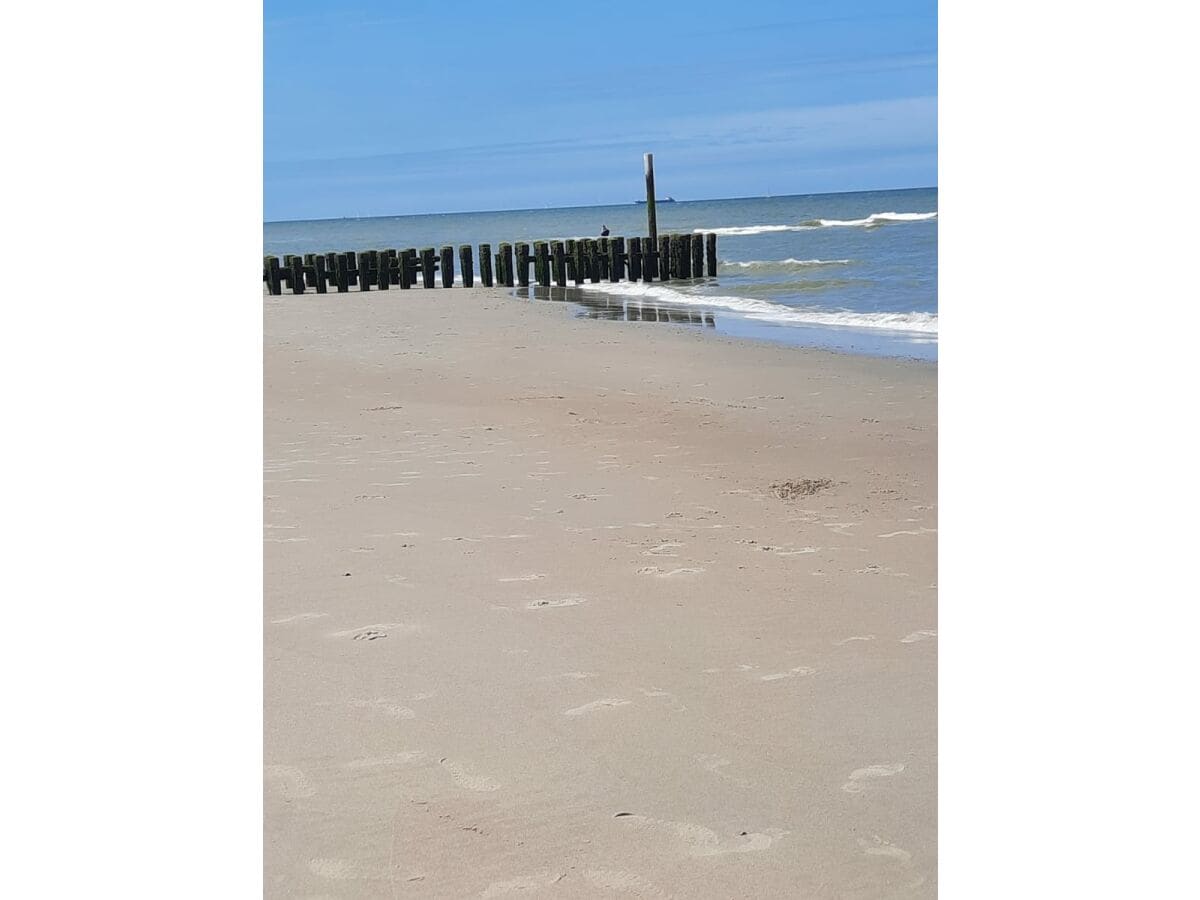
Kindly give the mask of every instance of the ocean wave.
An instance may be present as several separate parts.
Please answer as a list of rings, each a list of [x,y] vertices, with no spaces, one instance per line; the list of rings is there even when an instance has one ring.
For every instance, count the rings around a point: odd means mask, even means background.
[[[700,228],[694,229],[694,233],[714,233],[718,235],[741,236],[775,232],[798,231],[827,227],[876,227],[888,223],[930,220],[937,217],[938,213],[934,212],[912,213],[883,212],[871,214],[865,218],[852,220],[822,219],[810,219],[795,225],[783,224],[773,224]]]
[[[712,228],[700,228],[694,229],[694,233],[714,233],[718,235],[750,235],[773,232],[805,230],[809,226],[799,225],[750,225],[748,226],[732,226]]]
[[[908,213],[886,212],[874,213],[865,218],[852,220],[822,219],[807,220],[800,225],[811,228],[828,227],[872,227],[891,222],[925,221],[937,217],[937,211],[922,213]]]
[[[818,259],[812,259],[804,260],[792,258],[787,258],[780,260],[762,260],[734,261],[724,260],[720,261],[720,266],[745,269],[772,269],[801,268],[850,264],[851,260],[847,259],[826,260]]]
[[[660,283],[621,282],[578,285],[584,290],[644,300],[652,303],[684,307],[699,307],[724,309],[754,320],[784,324],[863,328],[936,336],[938,331],[938,317],[936,313],[915,312],[857,312],[849,310],[791,307],[765,300],[742,297],[718,295],[686,294]]]

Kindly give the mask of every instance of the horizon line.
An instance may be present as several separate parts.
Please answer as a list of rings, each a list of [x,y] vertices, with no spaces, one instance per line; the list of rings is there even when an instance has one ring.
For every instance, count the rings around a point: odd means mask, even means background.
[[[629,201],[621,203],[595,204],[554,207],[550,206],[522,208],[471,210],[448,212],[432,212],[359,216],[329,216],[316,218],[264,220],[262,225],[352,220],[407,218],[437,215],[473,215],[486,213],[556,211],[578,209],[593,209],[614,208],[637,205],[638,201]],[[704,198],[685,200],[671,199],[672,203],[715,202],[730,200],[769,199],[782,199],[796,197],[808,197],[923,190],[936,190],[938,185],[932,185],[882,189],[838,191],[807,192],[803,193]],[[663,201],[656,198],[656,204]]]

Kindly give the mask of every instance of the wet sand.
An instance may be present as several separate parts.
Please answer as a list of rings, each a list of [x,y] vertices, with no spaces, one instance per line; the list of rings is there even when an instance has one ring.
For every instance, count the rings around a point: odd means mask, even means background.
[[[265,894],[270,897],[930,897],[936,894],[936,367],[745,342],[679,326],[575,319],[562,304],[515,301],[499,290],[265,297]]]

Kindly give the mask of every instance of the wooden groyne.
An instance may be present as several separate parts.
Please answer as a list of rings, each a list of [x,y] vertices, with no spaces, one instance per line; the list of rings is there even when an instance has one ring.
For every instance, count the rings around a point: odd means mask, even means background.
[[[665,281],[717,276],[716,233],[658,234],[656,242],[648,237],[610,237],[548,241],[500,243],[493,257],[491,244],[478,244],[479,278],[482,286],[529,287],[531,265],[535,284],[542,286],[628,281]],[[414,288],[419,275],[424,289],[434,288],[440,275],[441,287],[454,287],[456,276],[454,245],[440,247],[372,250],[264,257],[263,279],[271,295],[281,295],[285,287],[297,295],[314,288],[317,293],[348,292],[353,285],[360,291]],[[463,287],[474,287],[475,271],[472,245],[458,246],[459,270]]]

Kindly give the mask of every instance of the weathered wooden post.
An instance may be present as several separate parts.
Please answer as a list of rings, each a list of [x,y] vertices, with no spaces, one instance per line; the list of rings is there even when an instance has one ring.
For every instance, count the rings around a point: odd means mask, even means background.
[[[432,290],[435,286],[436,258],[435,251],[433,247],[427,247],[420,250],[423,288]]]
[[[493,286],[493,277],[491,248],[490,244],[484,243],[479,244],[480,270],[480,276],[482,285],[489,288]]]
[[[280,274],[282,285],[290,289],[292,285],[291,262],[292,258],[292,254],[285,254],[282,259],[281,270]]]
[[[415,278],[415,265],[414,252],[410,249],[401,249],[397,253],[396,283],[402,291],[410,289]]]
[[[644,166],[646,190],[647,220],[650,240],[652,246],[657,246],[656,210],[654,180],[653,153],[644,153]]]
[[[642,260],[641,241],[640,237],[633,237],[629,239],[628,261],[629,269],[629,281],[640,281],[642,274]]]
[[[704,273],[704,255],[703,234],[693,234],[690,236],[691,246],[691,266],[693,277],[702,277]]]
[[[717,248],[716,250],[717,236],[715,233],[706,233],[705,240],[707,271],[708,276],[713,277],[717,277]]]
[[[346,253],[338,253],[335,258],[335,281],[338,293],[348,292],[349,284],[349,263]]]
[[[589,280],[591,276],[591,261],[590,240],[585,238],[577,241],[577,246],[580,258],[580,274],[583,281]]]
[[[441,254],[440,266],[442,278],[442,287],[447,288],[453,287],[454,282],[454,251],[452,246],[447,245],[441,248]]]
[[[499,246],[499,252],[501,263],[501,280],[503,285],[507,287],[514,287],[514,272],[513,249],[512,244],[503,241]]]
[[[390,260],[386,249],[381,250],[372,251],[372,259],[376,267],[376,278],[378,286],[381,291],[390,289],[391,281],[389,264]]]
[[[588,263],[588,272],[590,283],[599,283],[601,280],[601,260],[598,243],[597,239],[590,239],[587,241]]]
[[[293,294],[303,294],[305,290],[302,260],[299,256],[290,256],[290,274],[291,280],[290,284]]]
[[[316,282],[314,259],[315,255],[311,253],[307,253],[302,255],[303,264],[302,269],[305,281],[306,287],[315,288]]]
[[[549,248],[547,243],[543,241],[533,243],[534,259],[535,280],[539,286],[548,287],[550,283]]]
[[[691,234],[684,233],[673,235],[676,245],[676,257],[677,273],[676,277],[686,279],[691,278]]]
[[[559,241],[552,242],[553,265],[553,271],[555,284],[561,287],[566,285],[566,265],[565,252],[563,242]]]
[[[415,248],[411,248],[409,251],[411,265],[410,272],[410,287],[415,287],[417,283],[419,274],[421,269],[420,252]]]
[[[523,287],[529,287],[529,276],[530,248],[528,243],[520,242],[515,244],[516,266],[517,283]]]
[[[643,280],[647,282],[651,282],[657,274],[658,268],[656,244],[647,237],[642,238],[642,268]]]
[[[661,282],[670,280],[672,274],[671,259],[671,242],[669,234],[658,237],[658,276]]]
[[[459,250],[463,282],[464,287],[469,288],[473,287],[473,279],[474,275],[473,270],[472,249],[470,245],[460,245]]]
[[[386,259],[386,251],[375,249],[369,251],[371,274],[372,283],[378,285],[383,289],[381,284],[385,266],[382,261]]]
[[[358,259],[357,254],[353,251],[346,251],[347,263],[348,284],[357,286],[358,282]]]
[[[609,273],[611,282],[619,282],[623,277],[625,270],[626,253],[625,250],[625,241],[623,237],[614,237],[610,242],[610,269]]]
[[[326,286],[328,278],[326,266],[326,259],[324,255],[319,254],[314,257],[313,267],[315,276],[315,286],[317,293],[322,294],[327,292]]]
[[[264,256],[264,279],[268,287],[268,291],[270,295],[281,295],[279,258],[275,256]]]
[[[608,280],[610,268],[610,249],[611,243],[609,237],[601,237],[598,242],[598,250],[597,255],[598,269],[597,274],[600,280]]]
[[[567,274],[568,279],[576,284],[581,283],[580,267],[579,262],[579,246],[577,241],[573,239],[569,239],[565,241],[565,247]]]
[[[579,259],[578,269],[581,283],[589,279],[590,273],[590,269],[589,242],[587,238],[577,240],[576,246]]]
[[[360,291],[369,291],[373,280],[372,251],[359,251],[357,254],[359,273],[359,287]]]

